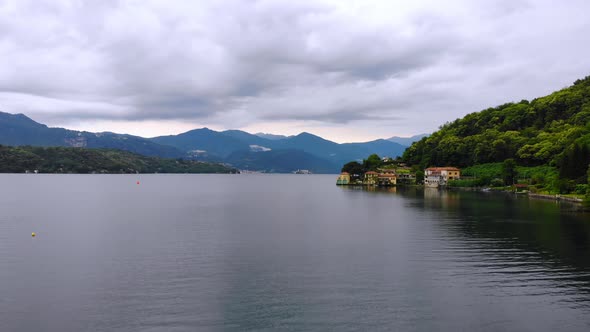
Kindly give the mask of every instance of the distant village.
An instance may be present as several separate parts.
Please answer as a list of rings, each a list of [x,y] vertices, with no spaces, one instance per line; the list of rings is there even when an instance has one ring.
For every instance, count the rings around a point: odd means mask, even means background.
[[[355,185],[378,186],[388,187],[389,186],[402,186],[422,184],[420,181],[417,181],[416,173],[412,172],[411,168],[404,165],[386,168],[380,168],[375,171],[368,171],[361,174],[351,174],[348,172],[342,172],[337,179],[337,185]],[[450,180],[458,180],[461,176],[461,170],[455,167],[432,167],[424,169],[424,174],[423,183],[425,187],[432,187],[434,188],[447,186]]]

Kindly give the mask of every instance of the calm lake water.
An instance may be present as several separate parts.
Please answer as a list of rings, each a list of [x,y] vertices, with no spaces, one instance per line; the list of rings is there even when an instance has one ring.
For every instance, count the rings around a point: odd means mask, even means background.
[[[369,191],[335,186],[336,176],[303,175],[0,175],[0,331],[145,331],[246,330],[341,331],[590,331],[590,215],[564,211],[556,203],[498,194],[428,190]]]

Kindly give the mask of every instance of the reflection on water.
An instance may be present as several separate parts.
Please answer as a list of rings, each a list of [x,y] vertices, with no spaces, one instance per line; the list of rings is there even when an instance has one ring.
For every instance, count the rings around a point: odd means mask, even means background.
[[[589,213],[577,212],[575,204],[531,199],[507,193],[490,193],[443,190],[436,188],[400,188],[398,195],[409,199],[406,206],[421,211],[426,210],[437,214],[440,221],[436,226],[445,232],[442,238],[450,240],[448,244],[432,253],[431,259],[443,260],[448,263],[449,277],[460,277],[487,289],[495,296],[528,296],[541,297],[541,301],[562,302],[574,308],[590,309],[590,217]],[[369,192],[389,193],[392,191],[370,188]]]
[[[106,331],[285,330],[308,331],[590,331],[590,224],[588,215],[564,211],[563,205],[502,194],[393,188],[336,187],[332,175],[149,175],[107,176],[0,175],[0,331]]]

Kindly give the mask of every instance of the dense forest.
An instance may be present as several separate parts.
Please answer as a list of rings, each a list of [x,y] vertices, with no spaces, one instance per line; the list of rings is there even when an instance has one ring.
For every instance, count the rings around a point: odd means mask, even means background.
[[[11,147],[0,145],[0,173],[21,173],[37,171],[41,173],[231,173],[237,171],[224,165],[177,159],[168,159],[144,156],[130,152],[108,149],[94,149],[59,147],[33,147],[29,146]]]
[[[444,125],[431,135],[415,143],[406,150],[402,158],[404,162],[424,168],[430,166],[449,166],[466,167],[483,164],[513,162],[519,167],[551,167],[559,177],[559,183],[544,183],[558,188],[562,192],[572,192],[577,185],[587,183],[590,160],[590,76],[575,82],[572,86],[531,101],[523,100],[517,103],[509,103],[471,114]]]

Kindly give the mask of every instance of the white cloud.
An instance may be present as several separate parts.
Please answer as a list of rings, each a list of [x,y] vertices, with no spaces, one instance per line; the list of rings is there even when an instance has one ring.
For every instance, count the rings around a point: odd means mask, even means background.
[[[590,72],[588,36],[590,29],[586,16],[590,3],[578,0],[559,3],[548,1],[344,1],[336,0],[314,1],[14,1],[0,3],[0,110],[30,114],[37,119],[92,130],[110,122],[132,133],[168,133],[176,124],[179,132],[190,122],[221,128],[256,128],[260,131],[291,127],[318,133],[332,133],[335,139],[346,140],[346,136],[372,138],[432,131],[441,124],[468,113],[509,101],[537,97],[568,85]]]

